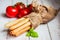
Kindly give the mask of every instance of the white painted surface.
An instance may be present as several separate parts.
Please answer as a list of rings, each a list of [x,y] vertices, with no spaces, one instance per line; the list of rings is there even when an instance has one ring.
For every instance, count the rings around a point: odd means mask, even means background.
[[[47,25],[48,24],[43,24],[45,25],[41,25],[36,28],[35,31],[38,32],[39,36],[38,38],[30,38],[30,40],[51,40],[48,32]]]
[[[49,31],[50,29],[51,39],[54,40],[60,40],[59,34],[60,36],[60,30],[59,32],[60,28],[59,30],[60,26],[60,13],[58,13],[58,14],[52,21],[48,23]],[[60,7],[59,3],[55,3],[59,1],[57,0],[47,0],[45,1],[43,0],[44,5],[46,5],[46,4],[55,8],[55,9],[59,9]],[[44,4],[44,2],[45,2],[45,3]]]
[[[5,24],[6,23],[12,20],[15,20],[17,18],[7,18],[4,16],[6,7],[10,5],[13,5],[17,2],[22,2],[26,4],[27,6],[27,2],[29,4],[33,1],[31,0],[26,1],[28,0],[0,0],[0,40],[52,40],[50,39],[55,40],[60,40],[59,38],[60,32],[60,13],[54,18],[56,19],[53,19],[50,23],[49,21],[48,26],[47,28],[47,24],[38,26],[38,27],[34,30],[38,32],[39,36],[38,38],[29,38],[24,35],[27,33],[25,33],[20,36],[14,38],[14,37],[7,36],[7,32],[2,30],[5,30],[4,26]],[[49,5],[54,7],[58,9],[60,6],[60,5],[55,3],[54,1],[50,0],[44,0],[40,1],[40,0],[39,1],[40,4]],[[50,30],[50,35],[49,33]],[[49,29],[48,30],[48,28],[49,28]]]

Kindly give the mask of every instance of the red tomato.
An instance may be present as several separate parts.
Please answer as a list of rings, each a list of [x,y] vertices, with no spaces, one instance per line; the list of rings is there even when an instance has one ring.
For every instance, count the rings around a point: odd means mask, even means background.
[[[29,12],[28,8],[27,8],[20,10],[20,14],[19,12],[18,16],[20,18],[28,14],[29,14]]]
[[[14,5],[16,6],[18,10],[24,9],[25,8],[25,4],[21,3],[23,2],[19,2]]]
[[[31,3],[29,6],[28,4],[28,8],[31,12],[33,7]]]
[[[18,9],[17,8],[12,6],[8,6],[6,9],[6,15],[9,17],[16,17],[16,16],[18,13]]]

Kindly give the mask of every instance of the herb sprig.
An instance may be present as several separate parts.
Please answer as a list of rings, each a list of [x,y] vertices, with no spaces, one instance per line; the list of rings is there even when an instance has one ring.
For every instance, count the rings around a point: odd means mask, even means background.
[[[26,36],[29,37],[37,38],[38,37],[38,33],[33,30],[35,29],[31,28],[27,33]]]

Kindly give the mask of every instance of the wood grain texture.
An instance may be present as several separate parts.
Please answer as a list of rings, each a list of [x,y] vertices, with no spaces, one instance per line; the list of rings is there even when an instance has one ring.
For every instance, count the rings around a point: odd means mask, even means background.
[[[60,13],[58,13],[58,14],[52,21],[48,23],[48,27],[49,27],[51,40],[59,40],[59,36],[60,34],[58,33],[60,33],[59,29],[60,31],[59,26],[60,28],[60,21],[58,20],[60,20],[59,16],[60,18]],[[54,1],[56,0],[47,0],[49,1],[45,0],[47,1],[43,4],[46,5],[48,2],[48,5],[54,7],[55,9],[59,9],[60,7],[60,5],[57,3],[55,2],[59,0]]]
[[[48,24],[43,24],[45,25],[41,25],[36,28],[35,31],[38,32],[39,36],[38,38],[30,38],[30,40],[51,40],[48,32],[47,25]]]
[[[4,24],[8,21],[9,21],[6,17],[5,19],[4,13],[5,15],[5,10],[8,5],[11,5],[11,0],[0,0],[0,40],[6,40],[7,34],[6,30],[5,32]]]
[[[16,4],[18,2],[23,2],[26,6],[28,2],[26,1],[28,0],[11,0],[13,1],[12,5]]]
[[[29,38],[25,36],[27,34],[25,33],[20,36],[16,37],[12,37],[7,34],[6,28],[4,28],[4,24],[8,22],[16,19],[17,18],[9,18],[5,17],[5,14],[4,16],[6,9],[6,7],[10,5],[13,5],[17,2],[22,2],[26,4],[26,5],[31,3],[33,1],[31,0],[0,0],[0,10],[1,8],[0,13],[0,40],[60,40],[59,37],[60,39],[60,11],[58,14],[54,19],[47,24],[43,25],[39,25],[35,30],[37,33],[38,31],[39,37],[37,38],[30,38],[32,37]],[[60,8],[60,4],[59,3],[55,3],[58,1],[55,2],[54,0],[39,0],[38,3],[41,4],[51,6],[57,9],[59,9]]]

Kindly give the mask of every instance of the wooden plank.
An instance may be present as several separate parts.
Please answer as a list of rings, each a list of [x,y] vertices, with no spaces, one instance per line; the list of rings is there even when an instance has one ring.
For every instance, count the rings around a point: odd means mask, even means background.
[[[48,23],[51,34],[52,40],[60,40],[59,37],[60,33],[59,35],[60,30],[59,32],[60,28],[59,30],[60,24],[60,19],[59,21],[60,17],[59,19],[60,15],[57,15],[55,19]]]
[[[41,25],[36,28],[35,31],[38,32],[39,36],[38,38],[30,38],[30,40],[50,40],[49,33],[48,34],[47,24],[43,25]]]
[[[33,0],[28,0],[28,4],[31,4]],[[40,0],[38,0],[37,3],[42,4],[42,1]]]
[[[41,0],[43,4],[43,5],[50,6],[54,7],[56,9],[60,8],[60,2],[58,3],[57,4],[58,0]]]
[[[27,0],[11,0],[13,1],[12,5],[16,4],[18,2],[23,2],[26,6],[27,4]]]
[[[48,1],[51,5],[52,6],[57,9],[60,8],[60,1],[58,0],[48,0],[47,3]]]
[[[50,3],[50,0],[41,0],[43,5],[50,6],[52,6],[52,3]]]
[[[4,14],[5,14],[6,7],[9,5],[11,5],[11,0],[0,0],[0,40],[6,40],[7,32],[3,30],[5,30],[4,25],[8,20],[5,16]]]
[[[5,12],[6,7],[10,5],[11,5],[11,0],[0,0],[0,10],[1,8],[0,12]]]
[[[58,14],[55,19],[52,19],[54,20],[48,23],[48,27],[50,32],[49,31],[51,40],[59,40],[59,34],[60,36],[59,31],[60,20],[59,22],[60,19],[59,16],[60,14]],[[43,1],[44,5],[46,5],[51,6],[55,8],[55,9],[59,9],[60,7],[58,3],[57,4],[55,0],[42,0],[46,2],[44,3]]]

